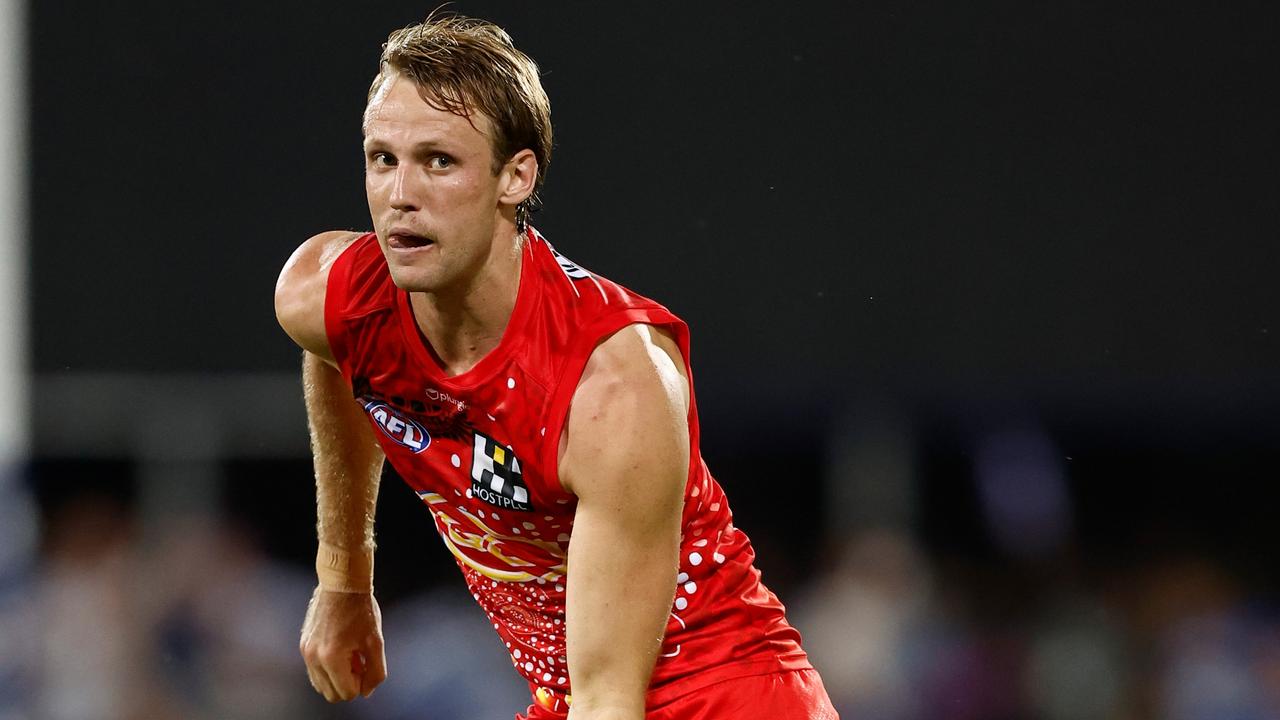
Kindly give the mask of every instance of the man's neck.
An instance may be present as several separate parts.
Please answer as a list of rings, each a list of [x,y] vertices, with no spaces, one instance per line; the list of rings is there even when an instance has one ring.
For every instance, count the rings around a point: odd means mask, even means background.
[[[410,300],[418,327],[426,338],[447,375],[452,376],[467,372],[499,345],[517,302],[523,257],[519,244],[499,252],[466,287],[455,292],[426,293],[420,292],[410,293]]]

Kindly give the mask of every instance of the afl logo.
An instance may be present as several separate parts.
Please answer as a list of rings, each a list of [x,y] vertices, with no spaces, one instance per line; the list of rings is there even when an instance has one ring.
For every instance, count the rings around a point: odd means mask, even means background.
[[[430,435],[420,424],[413,420],[402,416],[397,410],[382,402],[370,401],[364,405],[366,411],[386,436],[416,454],[426,449],[431,441]]]

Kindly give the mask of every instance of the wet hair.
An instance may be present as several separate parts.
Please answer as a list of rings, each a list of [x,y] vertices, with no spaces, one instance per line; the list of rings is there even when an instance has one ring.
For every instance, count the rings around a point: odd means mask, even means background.
[[[492,129],[493,172],[495,176],[512,156],[526,148],[533,152],[539,168],[533,193],[516,208],[517,229],[524,230],[529,213],[540,206],[539,192],[545,179],[552,152],[552,130],[549,101],[541,84],[536,63],[515,47],[508,33],[490,22],[435,10],[421,23],[392,32],[383,48],[378,71],[369,89],[369,101],[392,75],[398,74],[415,82],[424,101],[442,111],[454,113],[469,119],[475,111],[489,118]]]

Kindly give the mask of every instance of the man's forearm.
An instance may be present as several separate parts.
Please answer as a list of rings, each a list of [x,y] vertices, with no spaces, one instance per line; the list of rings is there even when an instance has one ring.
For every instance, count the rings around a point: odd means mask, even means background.
[[[349,385],[337,370],[312,353],[303,352],[303,380],[316,478],[317,533],[322,551],[317,563],[323,585],[325,579],[322,568],[327,565],[338,571],[351,574],[357,583],[372,577],[371,557],[374,547],[373,526],[383,455],[358,404],[352,399]]]
[[[628,524],[610,512],[579,503],[570,551],[566,627],[567,649],[574,701],[570,720],[642,720],[645,708],[645,694],[659,653],[675,592],[679,530],[677,521],[653,523],[647,531],[629,532]]]
[[[319,546],[316,561],[318,586],[308,607],[299,645],[313,686],[331,703],[369,693],[387,677],[380,613],[372,592],[373,520],[383,457],[361,408],[352,400],[350,387],[336,369],[308,351],[303,357],[303,381],[315,467]]]

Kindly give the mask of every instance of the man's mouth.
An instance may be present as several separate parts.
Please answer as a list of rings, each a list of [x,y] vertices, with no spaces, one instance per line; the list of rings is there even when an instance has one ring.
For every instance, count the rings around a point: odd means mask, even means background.
[[[387,236],[387,246],[394,249],[408,249],[423,248],[435,243],[432,239],[422,236],[406,232],[396,231]]]

